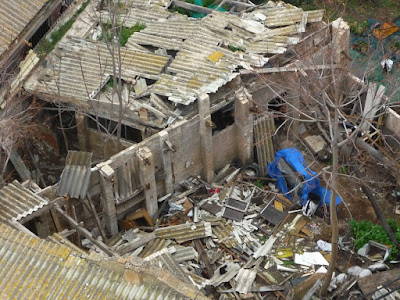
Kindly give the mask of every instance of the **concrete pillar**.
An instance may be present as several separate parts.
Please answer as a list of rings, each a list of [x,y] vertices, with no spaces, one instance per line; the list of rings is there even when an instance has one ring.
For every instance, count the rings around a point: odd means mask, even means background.
[[[173,151],[172,146],[169,141],[169,135],[167,131],[163,130],[158,133],[160,138],[160,146],[162,153],[163,164],[164,174],[165,190],[165,194],[173,193],[174,189],[174,179],[172,167],[171,152]]]
[[[209,96],[205,93],[201,93],[198,97],[199,116],[200,122],[200,137],[201,153],[202,167],[203,165],[202,175],[203,179],[207,182],[211,182],[214,176],[213,148],[212,139],[212,125],[210,107],[210,101]]]
[[[112,236],[118,232],[118,226],[116,210],[116,201],[114,195],[114,189],[113,184],[111,180],[111,176],[107,176],[105,173],[100,170],[100,174],[101,196],[101,200],[105,216],[104,220],[106,228]]]
[[[350,38],[350,29],[347,23],[343,19],[339,18],[331,23],[332,29],[332,45],[334,64],[347,64],[348,60],[346,55],[342,53],[347,53],[349,48]]]
[[[77,127],[77,135],[79,147],[80,151],[88,151],[87,138],[87,124],[85,115],[81,113],[77,112],[76,111],[75,116]]]
[[[140,182],[144,189],[145,199],[145,207],[148,213],[153,220],[156,215],[158,211],[157,192],[156,182],[155,177],[155,168],[153,155],[150,150],[146,147],[140,147],[136,153],[139,163],[140,178]]]
[[[235,108],[235,123],[237,127],[237,148],[238,158],[241,159],[242,163],[245,164],[253,161],[253,115],[249,112],[252,105],[252,100],[251,96],[245,88],[240,88],[236,91]]]

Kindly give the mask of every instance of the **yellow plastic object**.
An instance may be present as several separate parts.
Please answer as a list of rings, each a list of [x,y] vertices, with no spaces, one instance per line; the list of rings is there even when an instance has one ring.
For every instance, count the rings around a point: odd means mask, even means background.
[[[282,203],[278,201],[274,201],[274,205],[276,209],[282,212],[284,211],[284,207]]]
[[[216,63],[225,55],[220,51],[216,51],[212,53],[208,58],[208,59],[214,63]]]
[[[383,39],[398,31],[399,29],[399,27],[393,22],[385,22],[377,29],[373,30],[373,35],[378,39]]]
[[[275,256],[278,258],[286,258],[293,257],[294,254],[292,249],[290,248],[283,248],[281,249],[277,249],[276,253],[275,251]]]

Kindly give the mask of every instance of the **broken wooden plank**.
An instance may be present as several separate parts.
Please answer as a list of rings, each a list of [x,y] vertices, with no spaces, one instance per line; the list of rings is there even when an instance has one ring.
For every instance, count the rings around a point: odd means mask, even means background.
[[[90,232],[79,224],[72,218],[64,212],[58,204],[54,205],[56,211],[75,229],[81,234],[91,241],[91,242],[108,255],[110,256],[114,256],[118,257],[119,255],[110,249],[107,245],[100,241],[94,238]]]
[[[340,68],[342,66],[336,64],[332,65],[328,64],[330,65],[317,65],[313,66],[305,67],[304,66],[300,68],[296,67],[274,67],[262,68],[258,68],[251,70],[243,69],[239,70],[240,74],[265,74],[270,73],[291,72],[309,71],[316,70],[327,70],[336,68]]]

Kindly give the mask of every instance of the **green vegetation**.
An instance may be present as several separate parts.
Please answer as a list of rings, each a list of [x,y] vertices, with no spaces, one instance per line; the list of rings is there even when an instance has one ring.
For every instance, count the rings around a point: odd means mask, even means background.
[[[360,23],[356,21],[351,23],[350,24],[350,30],[354,33],[358,35],[360,35],[366,31],[368,27],[368,21],[363,21],[365,22]]]
[[[79,10],[77,10],[71,18],[71,19],[66,22],[60,26],[57,30],[52,33],[50,37],[50,40],[46,39],[43,38],[35,48],[35,52],[41,57],[43,57],[50,53],[54,48],[56,44],[60,41],[65,34],[72,26],[72,25],[76,20],[80,14],[81,13],[82,13],[89,3],[89,1],[85,1],[82,5]]]
[[[244,48],[240,46],[237,47],[232,45],[228,45],[228,49],[233,52],[240,51],[244,52],[242,51],[244,51]]]
[[[119,41],[121,46],[125,46],[129,38],[134,32],[138,32],[146,28],[146,25],[138,22],[132,27],[122,27],[118,26],[116,35],[119,35]],[[111,41],[114,35],[112,31],[111,25],[110,23],[106,23],[104,24],[103,25],[104,31],[106,32],[107,36],[107,41]],[[103,40],[103,35],[101,35],[99,40]]]
[[[390,259],[398,256],[399,250],[395,247],[393,243],[388,236],[386,232],[382,226],[374,224],[370,221],[363,220],[360,222],[353,220],[350,223],[351,232],[355,239],[355,246],[358,251],[361,247],[365,244],[372,240],[382,244],[388,245],[392,246],[392,251]],[[395,235],[396,239],[400,240],[400,227],[397,222],[392,219],[388,219],[389,225]]]

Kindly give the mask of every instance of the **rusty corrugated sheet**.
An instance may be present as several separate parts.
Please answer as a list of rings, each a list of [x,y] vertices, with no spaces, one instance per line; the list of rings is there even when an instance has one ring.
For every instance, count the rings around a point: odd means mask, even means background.
[[[84,199],[86,195],[89,185],[91,170],[92,153],[87,152],[75,151],[69,151],[66,160],[66,165],[61,175],[61,179],[59,185],[57,193],[58,196],[63,196],[68,193],[70,198],[79,198]]]
[[[190,223],[179,225],[165,227],[156,229],[154,232],[157,237],[165,239],[174,239],[178,243],[182,243],[186,241],[207,237],[211,236],[212,234],[211,224],[207,222],[203,222],[201,223]]]
[[[0,223],[8,223],[11,221],[18,221],[27,216],[31,214],[49,203],[47,200],[37,195],[25,188],[19,183],[15,181],[7,185],[0,190]]]
[[[180,289],[161,284],[156,278],[139,283],[131,282],[126,275],[123,268],[121,269],[118,263],[111,262],[101,265],[87,256],[76,252],[65,246],[30,236],[22,232],[12,229],[5,225],[0,225],[0,299],[7,299],[101,299],[187,299],[188,297],[177,291]]]

